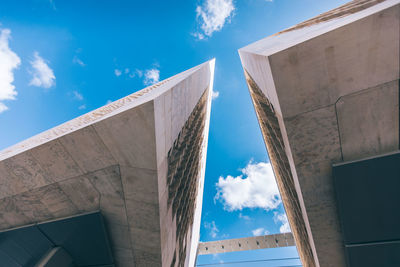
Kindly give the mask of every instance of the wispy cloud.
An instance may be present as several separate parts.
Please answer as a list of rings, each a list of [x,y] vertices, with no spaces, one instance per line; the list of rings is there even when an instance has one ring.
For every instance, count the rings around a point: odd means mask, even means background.
[[[263,162],[257,163],[250,162],[245,168],[241,170],[242,174],[236,177],[229,175],[225,178],[220,176],[218,183],[216,184],[217,192],[215,199],[220,201],[224,204],[224,208],[229,211],[237,210],[241,210],[244,208],[262,208],[266,210],[271,210],[277,208],[281,201],[279,196],[279,192],[270,163]]]
[[[114,70],[114,74],[118,77],[133,78],[143,78],[143,84],[147,86],[159,82],[160,77],[159,64],[157,63],[153,63],[151,68],[144,70],[139,69],[135,68],[123,67],[120,66]]]
[[[215,221],[210,222],[212,223],[206,222],[204,223],[204,227],[209,230],[209,233],[212,238],[216,238],[219,231],[219,230],[216,225],[215,222]]]
[[[138,69],[136,69],[136,73],[140,79],[143,75],[143,71]]]
[[[235,8],[233,0],[205,0],[202,6],[197,6],[196,11],[196,16],[198,21],[200,25],[201,32],[197,32],[192,35],[201,40],[207,37],[211,37],[215,31],[220,31],[227,22],[229,22],[234,13]]]
[[[159,82],[160,71],[158,69],[154,68],[147,70],[144,73],[144,84],[147,85],[151,85],[156,83]]]
[[[118,77],[122,75],[122,71],[118,69],[115,69],[114,72],[114,74]]]
[[[77,64],[83,67],[87,65],[79,58],[77,58],[79,57],[75,55],[73,58],[73,63]]]
[[[274,212],[274,222],[282,224],[280,227],[280,232],[283,233],[291,232],[291,231],[286,214],[282,213],[282,214],[277,213],[279,212]]]
[[[246,220],[251,220],[251,218],[249,216],[245,215],[244,215],[241,213],[239,213],[239,218]]]
[[[75,90],[72,92],[74,98],[77,100],[82,101],[84,98],[82,94]]]
[[[0,91],[0,113],[5,111],[9,108],[1,101],[8,100],[15,100],[16,98],[17,92],[14,85],[12,84],[14,80],[14,70],[18,68],[21,62],[21,61],[17,54],[9,48],[9,43],[11,32],[9,29],[0,29]]]
[[[268,235],[269,233],[269,231],[263,228],[259,228],[252,230],[253,237],[254,236]]]
[[[82,105],[81,105],[77,108],[80,110],[86,109],[86,105],[84,104]]]
[[[212,100],[214,100],[218,98],[219,96],[219,91],[212,91]]]
[[[53,9],[53,10],[57,10],[57,9],[53,0],[49,0],[49,2],[51,6]]]
[[[56,78],[53,71],[48,65],[46,61],[41,57],[40,57],[38,52],[36,51],[35,51],[33,56],[34,60],[30,62],[32,67],[32,74],[33,76],[29,84],[35,86],[39,87],[48,88],[52,87],[55,83]]]

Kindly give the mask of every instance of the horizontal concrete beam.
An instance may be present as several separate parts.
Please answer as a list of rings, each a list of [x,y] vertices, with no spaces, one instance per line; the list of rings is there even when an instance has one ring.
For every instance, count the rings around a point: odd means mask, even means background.
[[[206,242],[200,242],[198,248],[198,255],[214,254],[219,253],[231,252],[240,251],[261,249],[282,247],[295,246],[294,239],[292,233],[284,233],[280,234],[276,234],[260,236],[249,237],[236,239],[229,239],[216,241]]]

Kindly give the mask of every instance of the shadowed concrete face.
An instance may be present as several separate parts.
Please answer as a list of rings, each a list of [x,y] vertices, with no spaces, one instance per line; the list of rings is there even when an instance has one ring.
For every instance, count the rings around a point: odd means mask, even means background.
[[[250,91],[267,146],[271,162],[278,162],[287,157],[290,171],[291,180],[282,174],[283,164],[275,164],[274,169],[283,200],[303,264],[307,266],[345,266],[344,245],[337,210],[332,177],[332,164],[395,151],[399,149],[399,97],[400,5],[398,0],[378,1],[365,1],[357,0],[350,3],[243,48],[239,52],[246,75]],[[277,121],[275,125],[263,117],[267,109],[258,103],[265,97],[268,101],[270,110]],[[278,129],[282,136],[282,142],[271,138],[271,129]],[[283,155],[275,153],[277,147],[284,151]],[[254,88],[258,88],[261,94],[254,94]],[[295,234],[300,231],[307,235]],[[301,217],[291,215],[293,212]]]
[[[199,235],[199,224],[195,221],[200,219],[207,139],[214,65],[214,61],[210,61],[75,119],[0,152],[0,230],[21,226],[97,210],[103,214],[110,237],[111,246],[116,266],[170,266],[174,258],[178,266],[186,266],[194,263]],[[189,183],[192,190],[190,196],[190,205],[185,201],[178,201],[172,205],[167,205],[171,190],[167,183],[167,175],[171,164],[168,153],[181,137],[184,130],[189,133],[184,141],[194,146],[197,150],[196,158],[191,166],[186,166],[185,172],[191,172],[190,179],[185,176],[183,184]],[[185,228],[180,228],[182,218],[188,216],[192,219],[185,224]],[[201,127],[187,129],[189,121]],[[197,130],[194,136],[191,130]],[[197,115],[192,117],[196,109]]]

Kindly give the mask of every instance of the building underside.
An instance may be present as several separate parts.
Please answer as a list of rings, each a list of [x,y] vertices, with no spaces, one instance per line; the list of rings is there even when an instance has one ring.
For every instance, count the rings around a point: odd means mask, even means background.
[[[399,204],[399,176],[399,122],[400,0],[356,0],[240,49],[239,52],[250,93],[299,253],[304,266],[400,266],[400,232],[396,226],[400,223],[400,216],[397,211]],[[375,203],[380,203],[388,208],[379,208]]]
[[[0,236],[7,240],[0,245],[0,262],[7,262],[7,267],[22,266],[33,266],[41,262],[43,266],[194,266],[199,236],[202,197],[214,68],[214,60],[207,62],[63,124],[24,141],[0,152]],[[58,259],[66,264],[52,263]],[[31,246],[36,238],[38,246]]]

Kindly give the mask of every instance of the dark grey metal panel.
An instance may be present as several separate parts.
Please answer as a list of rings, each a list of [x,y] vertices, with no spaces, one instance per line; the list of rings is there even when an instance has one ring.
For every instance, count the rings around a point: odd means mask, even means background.
[[[23,266],[17,263],[19,262],[17,262],[12,258],[4,252],[0,250],[0,267],[21,267]]]
[[[89,214],[41,224],[37,225],[40,230],[57,246],[64,248],[67,252],[74,259],[74,263],[78,266],[84,266],[89,265],[91,266],[113,264],[113,260],[105,226],[101,214],[97,212]]]
[[[53,245],[35,226],[29,226],[27,227],[14,229],[9,231],[3,232],[0,233],[0,249],[4,254],[13,259],[16,263],[21,264],[18,266],[34,266],[36,262],[40,259],[42,255],[46,253]],[[0,266],[7,266],[4,262],[0,255]]]
[[[400,153],[394,153],[394,154],[333,166],[333,175],[335,186],[339,215],[342,225],[343,236],[346,244],[354,244],[383,241],[400,240]]]
[[[400,242],[389,242],[391,243],[373,244],[359,246],[346,247],[346,252],[348,256],[349,266],[372,267],[400,267]]]
[[[74,266],[113,266],[113,259],[106,229],[100,212],[95,212],[74,217],[36,224],[1,232],[0,233],[0,267],[32,267],[43,260],[54,247],[62,247],[71,257],[74,265],[72,265],[66,259],[62,253],[56,254],[52,259],[51,263],[55,262],[52,266],[62,266],[56,262],[62,262]]]

